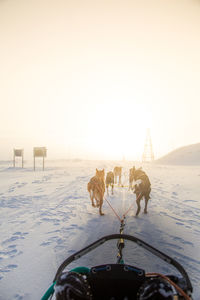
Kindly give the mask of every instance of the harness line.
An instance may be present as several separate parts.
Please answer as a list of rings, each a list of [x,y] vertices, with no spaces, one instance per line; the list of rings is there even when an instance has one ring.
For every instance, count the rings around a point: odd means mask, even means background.
[[[104,200],[106,200],[106,201],[118,219],[119,219],[120,223],[120,234],[123,234],[123,232],[125,225],[125,220],[126,216],[132,207],[133,207],[134,203],[132,204],[128,210],[124,213],[122,218],[120,218],[120,217],[110,203],[106,198],[104,195]],[[117,263],[122,264],[124,264],[123,257],[122,249],[125,247],[124,240],[122,238],[118,240],[117,247],[119,251],[118,250],[117,259]],[[137,198],[136,201],[137,201],[142,194],[143,193],[140,193]]]
[[[104,200],[106,200],[106,201],[114,213],[119,220],[121,224],[122,220],[115,210],[110,203],[106,198],[104,195]]]
[[[108,204],[113,211],[117,218],[118,218],[121,224],[128,213],[134,205],[134,203],[130,206],[128,210],[122,215],[123,217],[124,218],[120,218],[120,217],[110,203],[106,198],[104,195],[104,199]],[[136,201],[141,197],[142,193],[140,193],[136,199]]]

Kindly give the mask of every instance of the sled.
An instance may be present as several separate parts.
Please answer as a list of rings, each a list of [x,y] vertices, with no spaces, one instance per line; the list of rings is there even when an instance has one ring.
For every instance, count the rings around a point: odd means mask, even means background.
[[[73,272],[86,276],[90,286],[92,297],[91,299],[97,300],[108,299],[139,299],[138,296],[142,285],[149,279],[161,277],[169,282],[173,286],[174,294],[176,295],[174,299],[191,299],[193,288],[188,275],[182,265],[172,258],[136,237],[124,234],[111,234],[103,237],[79,251],[68,257],[59,267],[54,278],[53,283],[41,299],[42,300],[50,299],[54,293],[54,288],[60,276],[66,268],[70,264],[106,242],[110,240],[118,239],[118,246],[123,246],[124,240],[127,240],[133,242],[172,266],[180,273],[180,276],[170,275],[165,276],[165,275],[154,273],[146,273],[145,270],[125,263],[121,260],[114,264],[108,264],[96,266],[91,268],[83,267],[78,267],[69,271],[68,273]]]

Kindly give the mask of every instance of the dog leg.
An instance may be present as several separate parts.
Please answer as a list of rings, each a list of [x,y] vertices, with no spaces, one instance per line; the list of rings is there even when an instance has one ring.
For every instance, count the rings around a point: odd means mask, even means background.
[[[90,191],[90,196],[91,202],[93,207],[96,207],[94,203],[94,195],[93,191]]]
[[[136,215],[137,217],[139,213],[141,208],[140,203],[141,200],[143,196],[142,194],[140,195],[141,194],[136,194],[137,200],[136,199],[137,209]]]
[[[97,198],[96,203],[96,207],[100,207],[100,202]]]
[[[109,196],[108,185],[106,185],[107,193],[108,197]]]
[[[147,209],[148,199],[145,198],[145,204],[144,213],[147,214]]]
[[[113,184],[111,185],[112,189],[112,196],[114,194],[113,191]]]
[[[99,213],[101,216],[105,214],[103,213],[102,212],[103,199],[101,197],[99,209]]]
[[[137,205],[137,210],[136,215],[137,217],[139,213],[141,208],[140,204],[140,200],[138,201],[139,200],[136,201]]]
[[[147,195],[146,193],[145,198],[145,204],[144,213],[147,214],[147,209],[148,201],[150,198],[149,194]]]
[[[121,175],[119,175],[119,186],[121,186]]]
[[[94,198],[96,202],[96,206],[94,207],[98,207],[96,208],[100,207],[100,197],[98,193],[96,193]]]

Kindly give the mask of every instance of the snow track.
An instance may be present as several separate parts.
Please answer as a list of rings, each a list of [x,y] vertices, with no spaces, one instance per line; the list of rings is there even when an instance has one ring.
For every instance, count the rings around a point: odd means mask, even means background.
[[[43,172],[41,170],[33,172],[31,168],[23,169],[4,168],[1,164],[0,177],[0,228],[1,232],[0,249],[0,300],[35,300],[40,298],[51,282],[55,274],[57,268],[66,257],[90,243],[105,235],[119,232],[119,221],[105,201],[102,209],[106,216],[99,216],[98,209],[92,207],[87,190],[87,184],[91,176],[93,176],[96,168],[105,168],[106,172],[112,170],[115,164],[111,162],[91,162],[86,161],[68,162],[60,162],[61,166],[57,167],[57,161]],[[199,252],[200,244],[200,206],[199,202],[200,188],[200,179],[198,167],[190,167],[152,166],[148,165],[143,167],[149,176],[152,184],[152,192],[148,207],[148,215],[143,214],[144,202],[139,217],[135,218],[136,204],[128,214],[124,233],[135,235],[174,258],[181,263],[188,273],[194,286],[194,300],[200,299],[200,256]],[[126,262],[144,268],[148,271],[158,271],[166,273],[174,272],[165,264],[128,241],[124,250],[124,257]],[[111,241],[97,249],[80,260],[80,264],[87,266],[109,262],[116,262],[116,241]],[[122,188],[114,186],[114,195],[105,196],[121,217],[135,201],[135,195],[126,187]],[[132,163],[125,162],[123,166],[123,182],[126,186],[128,182],[128,169],[132,167]]]

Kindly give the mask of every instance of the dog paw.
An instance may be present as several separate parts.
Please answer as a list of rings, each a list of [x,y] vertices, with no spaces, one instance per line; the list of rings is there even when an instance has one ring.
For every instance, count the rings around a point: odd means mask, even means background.
[[[100,216],[106,215],[104,213],[100,213]]]

